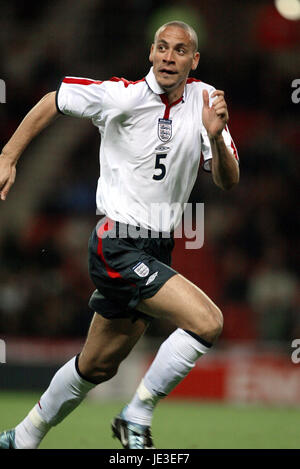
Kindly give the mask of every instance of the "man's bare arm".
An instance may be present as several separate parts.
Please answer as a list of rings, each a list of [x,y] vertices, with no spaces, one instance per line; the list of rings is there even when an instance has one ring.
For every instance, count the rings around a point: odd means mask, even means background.
[[[211,146],[212,154],[212,161],[211,165],[213,179],[216,185],[225,190],[227,190],[231,188],[239,182],[239,166],[234,156],[225,144],[222,133],[229,119],[227,107],[224,97],[224,92],[220,90],[215,90],[210,97],[215,98],[211,107],[209,105],[209,96],[207,90],[203,90],[203,109],[202,113],[203,123],[207,131]]]
[[[222,136],[219,136],[214,138],[211,137],[210,140],[212,155],[213,156],[211,165],[212,173],[213,180],[215,184],[224,190],[228,190],[235,186],[239,181],[239,166],[237,161],[234,156],[231,152],[227,147]]]
[[[50,92],[41,99],[31,110],[25,117],[5,146],[4,146],[0,155],[0,194],[1,200],[5,200],[8,193],[15,179],[16,171],[16,165],[20,157],[31,141],[46,127],[59,116],[55,100],[56,92]]]

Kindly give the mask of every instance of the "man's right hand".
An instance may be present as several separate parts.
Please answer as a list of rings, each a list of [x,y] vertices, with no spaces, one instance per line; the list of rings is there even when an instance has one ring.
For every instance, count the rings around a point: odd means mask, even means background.
[[[1,154],[0,157],[0,197],[2,201],[6,200],[7,195],[9,191],[15,180],[16,174],[16,168],[15,164],[10,161],[5,155]]]
[[[0,199],[4,201],[6,198],[9,191],[15,180],[16,172],[16,166],[18,159],[28,145],[36,135],[55,119],[59,116],[55,101],[56,91],[47,94],[37,103],[25,117],[8,142],[2,150],[0,157]]]

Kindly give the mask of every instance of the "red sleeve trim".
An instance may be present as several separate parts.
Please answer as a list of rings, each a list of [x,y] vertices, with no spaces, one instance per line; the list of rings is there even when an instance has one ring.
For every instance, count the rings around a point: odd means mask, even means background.
[[[191,77],[188,78],[186,83],[189,84],[195,82],[201,82],[201,80]]]
[[[73,78],[67,77],[63,79],[63,83],[72,84],[88,85],[95,84],[101,84],[104,82],[102,81],[98,81],[89,79],[79,78]]]
[[[93,84],[101,84],[104,82],[103,81],[81,78],[67,77],[63,79],[63,83],[70,84],[90,85]],[[137,81],[130,81],[123,78],[116,77],[112,77],[107,81],[118,82],[122,81],[126,89],[129,85],[133,84],[132,85],[145,81],[145,78],[141,79]]]
[[[88,78],[79,78],[67,77],[63,79],[63,83],[79,85],[100,85],[104,82],[103,81],[97,80],[91,80]],[[107,81],[113,81],[117,82],[122,81],[126,89],[129,85],[135,85],[144,81],[145,81],[145,78],[140,79],[142,80],[132,81],[127,80],[124,78],[112,77]]]
[[[115,77],[111,77],[109,80],[109,81],[118,82],[123,82],[123,83],[126,88],[130,85],[134,85],[142,82],[145,81],[145,78],[139,79],[141,80],[133,81],[129,81],[124,78]]]
[[[231,147],[233,150],[234,155],[236,160],[239,161],[239,159],[238,155],[237,150],[234,143],[232,139],[231,140]]]

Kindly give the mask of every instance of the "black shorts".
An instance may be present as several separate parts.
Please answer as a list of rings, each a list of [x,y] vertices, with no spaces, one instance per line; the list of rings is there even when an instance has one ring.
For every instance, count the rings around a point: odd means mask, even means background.
[[[96,288],[89,301],[90,308],[108,319],[131,317],[135,319],[139,317],[149,320],[152,318],[134,309],[141,300],[152,297],[163,286],[166,281],[177,273],[170,267],[171,261],[171,253],[174,246],[174,239],[172,234],[155,233],[144,229],[139,233],[138,228],[111,220],[105,216],[97,225],[90,236],[88,249],[89,257],[89,274]]]

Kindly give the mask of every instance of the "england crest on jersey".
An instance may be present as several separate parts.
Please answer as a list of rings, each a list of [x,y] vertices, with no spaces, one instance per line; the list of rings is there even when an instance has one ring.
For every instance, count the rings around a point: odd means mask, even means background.
[[[158,133],[159,139],[163,142],[167,142],[171,139],[172,135],[172,120],[168,119],[159,118],[158,123]]]

